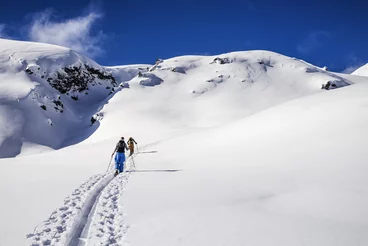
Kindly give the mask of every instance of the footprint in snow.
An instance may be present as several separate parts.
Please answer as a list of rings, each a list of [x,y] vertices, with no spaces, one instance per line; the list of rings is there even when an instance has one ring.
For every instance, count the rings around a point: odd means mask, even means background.
[[[69,209],[70,208],[65,206],[58,209],[61,211],[65,211]]]

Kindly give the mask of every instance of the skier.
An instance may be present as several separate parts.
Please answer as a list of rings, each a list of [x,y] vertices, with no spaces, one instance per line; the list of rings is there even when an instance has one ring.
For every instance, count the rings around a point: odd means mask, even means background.
[[[123,172],[124,168],[125,156],[125,150],[128,150],[127,145],[124,140],[124,137],[121,137],[121,138],[117,144],[113,153],[112,154],[112,158],[114,154],[116,151],[115,160],[115,168],[116,166],[115,176],[119,173]]]
[[[129,154],[130,157],[134,152],[134,142],[137,146],[137,142],[131,137],[130,137],[127,143],[128,143],[129,148],[130,152],[130,156]]]

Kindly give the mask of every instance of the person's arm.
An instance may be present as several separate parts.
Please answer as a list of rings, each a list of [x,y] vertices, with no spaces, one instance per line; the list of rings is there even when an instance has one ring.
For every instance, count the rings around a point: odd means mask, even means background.
[[[131,140],[133,140],[136,145],[138,143],[133,139]]]
[[[128,148],[126,143],[124,141],[124,146],[126,151],[128,151]]]

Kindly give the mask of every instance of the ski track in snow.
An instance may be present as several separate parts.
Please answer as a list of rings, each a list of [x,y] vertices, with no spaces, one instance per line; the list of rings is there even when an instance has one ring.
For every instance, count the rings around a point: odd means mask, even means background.
[[[111,174],[106,173],[93,176],[79,187],[70,195],[64,200],[64,205],[53,211],[49,218],[36,227],[33,233],[27,234],[27,245],[37,246],[44,245],[65,245],[71,232],[75,231],[79,227],[78,223],[88,207],[88,205],[94,202],[93,200],[99,192],[106,184],[112,178]]]
[[[123,193],[122,193],[128,181],[130,173],[124,173],[119,175],[107,185],[101,194],[93,212],[90,216],[90,225],[88,229],[85,233],[87,238],[81,240],[89,245],[125,245],[124,237],[129,227],[124,224],[122,207],[119,206]],[[79,245],[84,245],[84,243],[80,243]],[[78,244],[70,244],[74,246]]]
[[[124,237],[129,227],[124,224],[123,213],[120,200],[123,195],[123,191],[128,182],[130,174],[135,168],[134,158],[139,152],[162,142],[158,141],[144,146],[136,153],[131,157],[127,158],[125,165],[129,172],[125,172],[114,178],[112,170],[106,173],[93,176],[78,188],[64,200],[64,205],[53,211],[49,218],[40,224],[36,226],[33,232],[26,235],[27,238],[26,245],[34,246],[49,245],[68,245],[72,246],[85,245],[121,245],[125,244]]]

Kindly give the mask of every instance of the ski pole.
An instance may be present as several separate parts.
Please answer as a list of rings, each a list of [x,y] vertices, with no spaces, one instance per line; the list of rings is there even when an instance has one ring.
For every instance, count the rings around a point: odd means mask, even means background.
[[[106,171],[107,173],[110,168],[111,163],[113,156],[111,156],[108,167]]]

